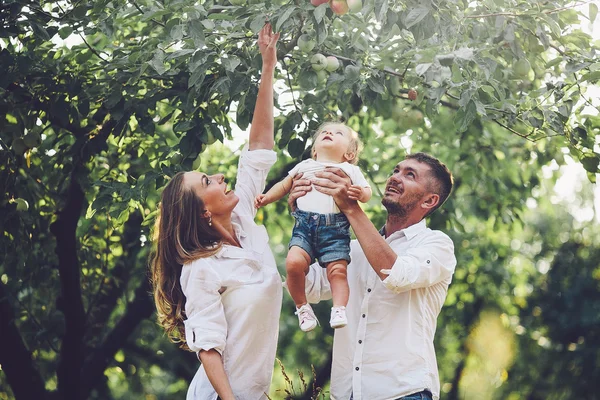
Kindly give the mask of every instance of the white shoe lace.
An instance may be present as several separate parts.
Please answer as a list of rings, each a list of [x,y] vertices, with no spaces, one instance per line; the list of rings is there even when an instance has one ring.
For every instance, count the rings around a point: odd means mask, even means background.
[[[304,323],[310,320],[315,320],[318,325],[318,321],[311,307],[306,304],[297,309],[297,310],[294,315],[298,315],[300,319],[300,325],[304,325]]]

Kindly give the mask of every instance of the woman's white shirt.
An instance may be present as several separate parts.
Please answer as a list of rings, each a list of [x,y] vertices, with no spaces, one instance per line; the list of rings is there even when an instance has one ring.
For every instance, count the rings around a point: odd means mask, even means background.
[[[186,342],[192,351],[215,349],[222,355],[225,369],[236,398],[241,399],[266,399],[271,381],[277,343],[282,299],[282,282],[272,253],[268,244],[269,239],[265,228],[254,223],[256,211],[253,203],[255,196],[263,192],[269,170],[276,160],[276,153],[270,150],[243,150],[239,161],[235,193],[240,199],[232,214],[232,222],[242,248],[225,245],[213,256],[196,260],[183,266],[180,283],[186,297],[185,308],[187,319],[185,323]],[[187,400],[215,400],[217,396],[201,365],[188,389]]]

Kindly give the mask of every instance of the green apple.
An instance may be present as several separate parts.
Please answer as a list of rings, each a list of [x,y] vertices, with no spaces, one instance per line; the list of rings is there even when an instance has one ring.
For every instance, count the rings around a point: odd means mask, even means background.
[[[16,138],[12,143],[12,148],[14,152],[18,155],[23,155],[29,148],[25,142],[23,138]]]
[[[528,60],[524,58],[520,58],[513,66],[513,70],[516,77],[521,78],[527,78],[531,69],[531,66]]]
[[[323,69],[316,71],[318,82],[320,84],[321,84],[327,81],[328,77],[328,76],[327,72]]]
[[[362,1],[360,0],[346,0],[349,10],[354,13],[360,12],[362,9]]]
[[[27,211],[29,207],[28,202],[25,200],[21,198],[17,198],[12,201],[12,202],[16,203],[16,210],[19,211]]]
[[[183,156],[181,153],[177,152],[170,156],[170,162],[173,164],[180,164],[183,160]]]
[[[23,138],[24,142],[28,148],[38,147],[41,143],[41,136],[39,133],[35,132],[28,132]]]
[[[340,65],[340,64],[338,60],[335,56],[328,56],[327,59],[327,65],[325,69],[329,72],[332,72],[338,69]]]
[[[319,53],[317,53],[312,56],[310,60],[313,70],[317,71],[321,71],[325,69],[327,65],[327,58],[323,55]]]
[[[298,46],[303,53],[308,53],[312,51],[317,43],[312,39],[312,37],[307,34],[303,34],[299,37],[298,42]]]

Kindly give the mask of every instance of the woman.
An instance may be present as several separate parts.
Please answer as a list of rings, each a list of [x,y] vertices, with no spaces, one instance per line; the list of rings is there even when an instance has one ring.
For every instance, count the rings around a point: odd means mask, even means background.
[[[156,223],[156,250],[151,263],[154,296],[158,312],[158,319],[172,340],[197,353],[201,364],[188,390],[187,399],[201,400],[265,399],[270,385],[275,357],[282,296],[282,284],[268,241],[265,228],[254,223],[255,209],[253,203],[255,196],[263,192],[268,171],[277,158],[274,151],[273,86],[278,34],[273,34],[268,23],[259,34],[258,43],[263,62],[263,70],[250,132],[248,148],[243,150],[239,163],[235,191],[228,190],[223,174],[209,175],[198,172],[180,172],[171,179],[161,195],[160,216]]]

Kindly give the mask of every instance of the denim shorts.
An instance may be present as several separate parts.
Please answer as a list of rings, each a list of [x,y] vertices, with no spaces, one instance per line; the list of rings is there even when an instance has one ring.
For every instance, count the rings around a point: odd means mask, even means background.
[[[396,400],[432,400],[433,398],[431,393],[429,390],[425,390],[420,392],[405,396],[402,397]],[[349,400],[353,400],[353,396],[351,393],[351,396]]]
[[[291,213],[295,219],[295,223],[288,249],[295,245],[306,251],[309,255],[312,263],[317,259],[322,267],[326,267],[330,263],[334,261],[343,260],[350,262],[350,224],[346,217],[343,213],[329,214],[322,214],[297,210]]]

